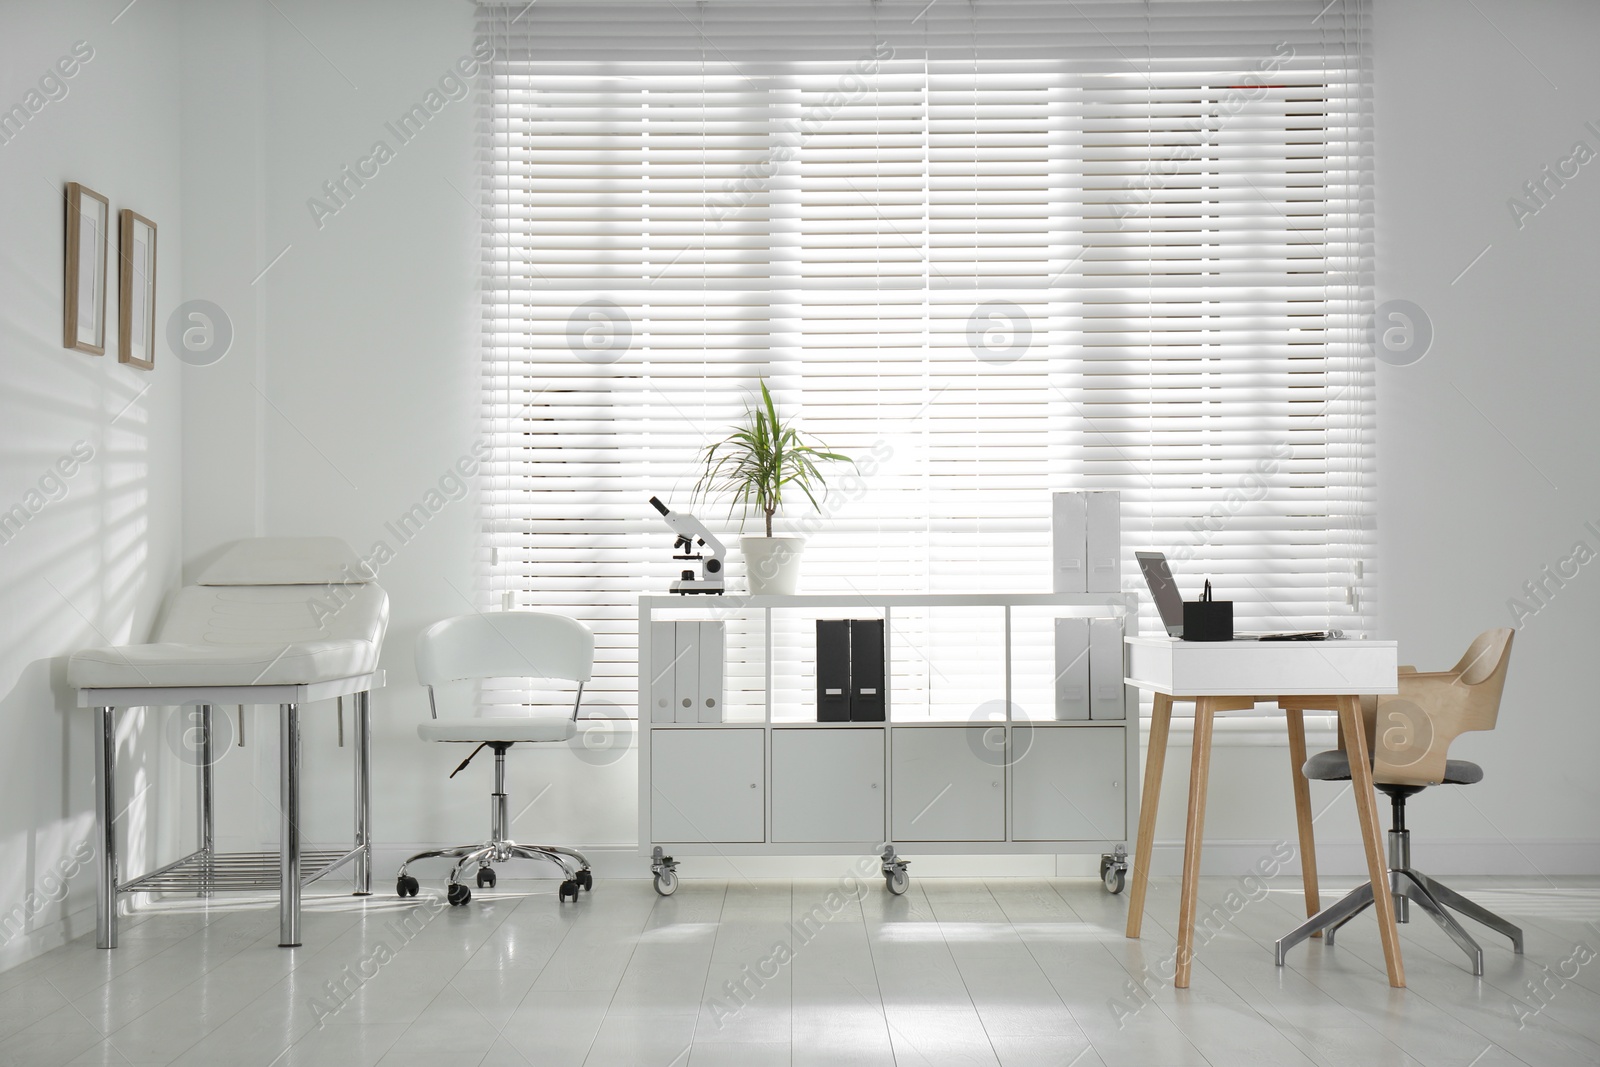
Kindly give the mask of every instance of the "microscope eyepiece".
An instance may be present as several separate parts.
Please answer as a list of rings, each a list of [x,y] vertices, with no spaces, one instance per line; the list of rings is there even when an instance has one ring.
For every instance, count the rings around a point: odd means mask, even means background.
[[[657,509],[660,514],[664,516],[670,513],[670,509],[665,505],[656,497],[652,496],[649,502]]]

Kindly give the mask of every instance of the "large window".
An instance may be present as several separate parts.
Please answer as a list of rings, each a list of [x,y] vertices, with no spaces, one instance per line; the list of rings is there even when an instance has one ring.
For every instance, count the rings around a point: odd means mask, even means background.
[[[814,436],[862,461],[859,473],[838,472],[820,516],[799,508],[788,518],[809,533],[804,585],[811,591],[1033,590],[1049,588],[1049,492],[1069,488],[1121,489],[1131,589],[1133,548],[1163,548],[1184,582],[1208,577],[1232,595],[1240,628],[1363,627],[1371,545],[1372,466],[1367,79],[1362,2],[1045,3],[1034,0],[540,2],[479,9],[494,55],[482,98],[485,413],[494,449],[485,504],[485,604],[553,607],[589,621],[601,646],[594,690],[625,710],[634,704],[635,596],[672,578],[671,536],[646,503],[652,493],[688,509],[700,449],[735,421],[760,376]],[[723,501],[695,507],[737,541]]]

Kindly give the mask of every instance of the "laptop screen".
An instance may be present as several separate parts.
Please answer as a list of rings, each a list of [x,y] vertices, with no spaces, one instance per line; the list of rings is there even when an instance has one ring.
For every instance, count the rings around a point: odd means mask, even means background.
[[[1182,600],[1163,552],[1136,552],[1135,555],[1148,586],[1157,610],[1169,636],[1181,638],[1183,613]]]

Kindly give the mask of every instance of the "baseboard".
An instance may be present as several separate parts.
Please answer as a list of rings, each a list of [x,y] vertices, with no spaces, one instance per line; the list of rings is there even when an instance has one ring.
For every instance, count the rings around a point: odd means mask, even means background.
[[[1433,875],[1527,876],[1600,875],[1600,840],[1535,839],[1512,842],[1502,839],[1453,839],[1431,842],[1413,835],[1411,860],[1416,869]],[[1285,843],[1271,840],[1245,841],[1207,841],[1203,849],[1203,874],[1235,877],[1256,871],[1260,863],[1288,853]],[[1364,853],[1359,841],[1317,844],[1318,876],[1367,877]],[[1150,872],[1157,876],[1180,876],[1184,842],[1157,840],[1154,844]],[[1277,865],[1282,873],[1300,874],[1299,857]]]
[[[63,917],[18,934],[0,946],[0,973],[95,931],[96,919],[96,907],[91,904]]]

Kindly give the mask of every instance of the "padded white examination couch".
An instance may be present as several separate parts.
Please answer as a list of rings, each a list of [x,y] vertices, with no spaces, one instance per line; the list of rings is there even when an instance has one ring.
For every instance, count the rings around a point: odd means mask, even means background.
[[[377,666],[388,617],[387,594],[365,576],[357,555],[338,538],[253,538],[236,543],[175,597],[152,643],[89,649],[74,654],[69,661],[68,682],[79,691],[78,705],[98,709],[95,738],[98,875],[98,946],[116,947],[119,894],[144,892],[279,889],[280,945],[299,945],[301,888],[348,862],[353,863],[357,894],[370,893],[369,691],[384,684]],[[199,713],[191,731],[199,779],[199,847],[195,852],[137,878],[121,882],[118,869],[115,774],[117,708],[198,706]],[[214,851],[212,706],[279,704],[280,762],[280,836],[278,853],[225,854]],[[355,826],[353,847],[302,853],[299,826],[300,707],[315,701],[335,699],[354,697]]]

